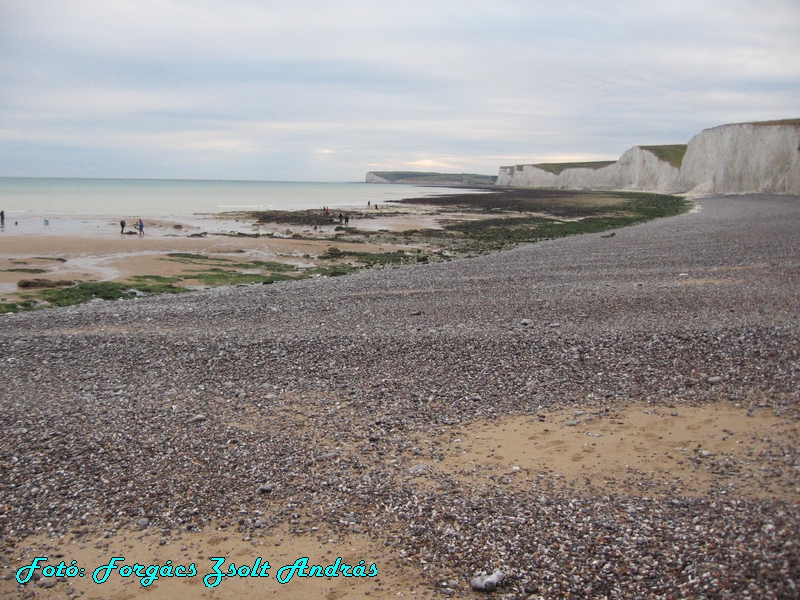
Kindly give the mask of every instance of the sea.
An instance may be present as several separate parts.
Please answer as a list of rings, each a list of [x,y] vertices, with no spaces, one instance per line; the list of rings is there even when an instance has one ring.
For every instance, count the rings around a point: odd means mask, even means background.
[[[296,210],[329,208],[333,210],[364,209],[406,198],[423,197],[454,193],[452,188],[352,182],[306,182],[206,180],[58,178],[0,177],[0,210],[4,211],[5,219],[0,235],[92,235],[113,233],[115,225],[124,219],[130,227],[141,218],[147,224],[155,222],[178,222],[189,228],[247,232],[249,225],[236,218],[236,213],[261,210]],[[473,190],[458,189],[459,193],[468,193]]]

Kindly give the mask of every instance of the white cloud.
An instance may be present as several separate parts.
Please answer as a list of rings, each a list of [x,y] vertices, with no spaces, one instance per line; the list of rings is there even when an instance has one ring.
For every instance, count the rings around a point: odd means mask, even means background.
[[[156,164],[209,177],[298,178],[307,167],[310,178],[350,178],[374,164],[494,172],[500,164],[565,157],[614,158],[634,143],[684,142],[701,128],[731,121],[800,116],[800,7],[795,0],[591,1],[469,0],[409,1],[387,5],[364,0],[313,1],[129,0],[8,0],[0,5],[0,161],[0,170],[46,175],[67,148],[89,153],[102,149],[138,173]]]

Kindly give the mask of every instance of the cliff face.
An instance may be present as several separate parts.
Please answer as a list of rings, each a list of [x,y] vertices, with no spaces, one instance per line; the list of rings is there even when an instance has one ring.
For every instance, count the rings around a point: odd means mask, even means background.
[[[779,194],[800,194],[800,120],[725,125],[705,130],[690,140],[681,163],[679,168],[659,155],[659,148],[676,148],[672,147],[634,147],[627,151],[616,163],[600,168],[568,168],[556,174],[534,165],[500,167],[497,185],[512,187],[540,187],[570,189],[603,189],[733,194],[757,192]]]
[[[650,151],[637,146],[627,150],[618,161],[610,165],[596,169],[588,168],[569,168],[556,175],[534,165],[523,165],[519,167],[501,167],[496,185],[512,187],[541,187],[563,189],[603,189],[646,190],[657,189],[667,191],[677,191],[679,170]]]
[[[727,125],[705,130],[690,141],[680,172],[679,187],[684,191],[730,194],[754,192],[781,194],[800,194],[800,120],[789,122],[770,124],[759,123]]]
[[[380,176],[373,172],[368,172],[366,175],[366,183],[390,183],[392,182]]]
[[[470,174],[466,173],[457,174],[451,173],[401,171],[369,171],[366,176],[366,183],[386,183],[415,185],[442,186],[490,187],[494,185],[497,178],[491,175]]]

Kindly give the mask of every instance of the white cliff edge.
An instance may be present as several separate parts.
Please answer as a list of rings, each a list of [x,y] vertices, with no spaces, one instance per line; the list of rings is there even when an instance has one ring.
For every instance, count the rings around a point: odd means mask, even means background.
[[[660,158],[653,152],[637,146],[627,150],[617,162],[601,168],[566,168],[557,175],[534,165],[522,165],[500,168],[496,185],[506,187],[541,187],[563,189],[632,190],[700,194],[728,194],[747,193],[800,194],[800,120],[725,125],[705,130],[693,138],[688,145],[679,168]]]
[[[373,172],[368,172],[366,175],[366,183],[391,183],[390,181],[377,175]]]

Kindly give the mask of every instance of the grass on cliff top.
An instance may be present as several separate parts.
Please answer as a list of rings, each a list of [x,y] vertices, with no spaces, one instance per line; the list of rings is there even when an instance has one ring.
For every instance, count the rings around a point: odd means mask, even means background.
[[[576,162],[554,163],[541,163],[529,165],[516,165],[513,169],[521,171],[524,166],[531,166],[550,173],[558,175],[566,169],[585,168],[596,170],[613,164],[617,161],[591,161],[589,162]]]
[[[371,173],[390,182],[414,183],[418,181],[426,184],[463,186],[476,185],[481,187],[494,185],[497,176],[465,173],[457,174],[433,172],[397,171],[372,171]]]
[[[687,149],[687,144],[676,144],[674,145],[665,145],[639,146],[644,150],[648,151],[654,154],[660,159],[668,163],[677,168],[681,167],[682,161]]]
[[[755,122],[743,123],[748,125],[763,126],[789,125],[792,126],[800,126],[800,117],[795,119],[772,120],[766,121]]]

